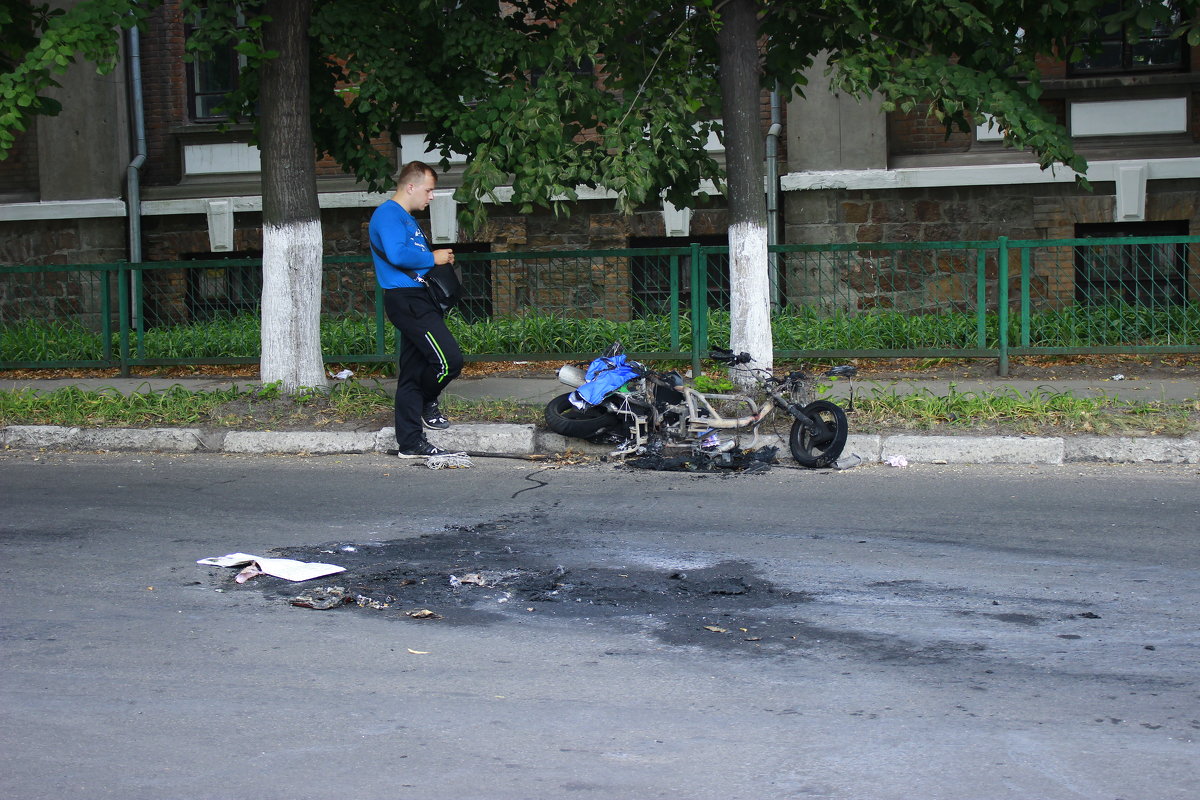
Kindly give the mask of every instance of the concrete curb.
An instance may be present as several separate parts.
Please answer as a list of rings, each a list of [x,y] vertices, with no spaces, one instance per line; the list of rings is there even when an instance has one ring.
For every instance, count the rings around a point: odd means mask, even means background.
[[[1180,438],[1079,436],[1065,440],[1064,457],[1067,461],[1092,461],[1122,463],[1200,463],[1200,440],[1194,437]]]
[[[901,456],[909,463],[968,464],[1028,464],[1059,465],[1074,462],[1200,464],[1200,437],[1185,438],[1080,436],[1066,437],[953,436],[908,434],[887,435],[859,434],[849,436],[843,453],[856,455],[865,463],[877,463]],[[255,453],[298,454],[382,453],[395,448],[394,431],[389,427],[373,432],[295,431],[206,431],[196,428],[129,429],[15,425],[0,428],[0,448],[18,450],[40,450]],[[460,423],[445,431],[428,431],[430,441],[443,448],[483,453],[526,455],[574,452],[597,456],[608,454],[612,447],[566,438],[530,425],[478,423]],[[778,445],[786,456],[786,441],[765,442]]]
[[[374,452],[377,447],[378,437],[376,433],[347,432],[265,431],[231,431],[225,434],[221,451],[233,453],[289,453],[312,454],[356,453]]]
[[[220,442],[210,435],[206,436],[200,429],[186,428],[129,429],[117,428],[88,428],[49,426],[7,426],[3,431],[0,442],[7,449],[43,449],[190,452],[201,450],[220,449]]]
[[[1020,463],[1061,465],[1064,460],[1064,440],[1058,437],[956,436],[924,435],[889,435],[883,441],[880,461],[902,456],[911,463]]]

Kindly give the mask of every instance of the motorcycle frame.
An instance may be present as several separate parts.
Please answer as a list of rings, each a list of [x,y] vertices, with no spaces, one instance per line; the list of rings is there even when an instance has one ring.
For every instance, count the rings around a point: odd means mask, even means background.
[[[626,447],[616,450],[613,455],[627,455],[645,447],[655,432],[668,433],[660,421],[661,417],[672,412],[681,415],[683,424],[678,440],[664,439],[663,446],[701,448],[700,435],[716,430],[738,432],[738,436],[721,444],[717,452],[732,450],[739,445],[741,434],[748,432],[753,435],[747,449],[758,449],[761,441],[760,426],[778,409],[783,409],[812,430],[814,423],[798,406],[782,396],[770,386],[765,386],[766,396],[760,403],[747,393],[733,394],[701,392],[686,384],[679,386],[667,386],[648,377],[637,379],[637,391],[606,401],[610,409],[631,419],[632,440]],[[683,403],[668,404],[661,413],[650,400],[654,385],[661,385],[683,394]],[[744,403],[756,409],[752,414],[738,417],[725,417],[718,412],[713,403],[723,401]],[[632,407],[631,399],[638,399],[638,404],[646,407],[648,413],[640,413]]]

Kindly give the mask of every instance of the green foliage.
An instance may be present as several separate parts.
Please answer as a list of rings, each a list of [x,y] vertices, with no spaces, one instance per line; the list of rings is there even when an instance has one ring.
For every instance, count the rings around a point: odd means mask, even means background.
[[[0,94],[0,158],[6,157],[20,132],[25,131],[28,119],[35,114],[57,115],[61,107],[58,102],[43,95],[46,90],[59,86],[55,79],[79,59],[93,63],[102,75],[116,67],[121,32],[141,22],[154,2],[133,3],[128,0],[87,0],[67,9],[51,9],[48,4],[27,4],[18,0],[3,0],[0,4]]]
[[[498,186],[511,185],[511,202],[524,214],[536,207],[564,208],[581,187],[608,190],[625,211],[664,195],[678,206],[694,206],[703,181],[721,182],[721,171],[706,150],[706,142],[719,128],[719,56],[715,41],[724,3],[632,0],[562,4],[546,0],[522,0],[498,15],[493,0],[461,0],[452,9],[431,0],[397,3],[368,0],[328,0],[317,4],[312,27],[321,89],[314,93],[318,144],[378,188],[386,187],[389,166],[372,144],[380,137],[395,136],[396,120],[418,121],[446,165],[454,152],[470,156],[457,194],[467,228],[485,223],[485,202]],[[1072,150],[1066,132],[1042,105],[1037,60],[1057,52],[1078,58],[1089,46],[1076,41],[1091,31],[1127,24],[1134,30],[1170,22],[1165,4],[1152,0],[1127,3],[1119,14],[1101,15],[1107,0],[1081,0],[1027,3],[1022,0],[835,0],[762,4],[763,86],[801,89],[816,55],[824,52],[838,85],[854,94],[881,93],[889,109],[925,107],[950,130],[968,130],[984,114],[990,114],[1010,145],[1033,150],[1045,168],[1059,162],[1080,173],[1087,166]],[[1194,20],[1178,27],[1177,35],[1195,36]],[[384,23],[399,12],[404,26]]]
[[[19,322],[0,326],[0,359],[17,362],[52,362],[76,360],[102,360],[105,356],[103,337],[77,323],[52,320],[44,321],[30,318]]]
[[[298,424],[317,429],[336,422],[388,419],[393,404],[390,395],[376,382],[349,381],[335,385],[329,392],[312,391],[288,397],[277,384],[195,392],[176,385],[162,392],[143,389],[124,395],[113,389],[89,391],[70,386],[47,393],[26,389],[0,392],[0,426],[30,424],[90,427],[204,425],[265,429]],[[875,388],[856,394],[853,421],[855,431],[907,429],[927,430],[943,427],[1036,433],[1043,429],[1098,433],[1138,432],[1180,436],[1196,431],[1196,403],[1173,404],[1121,400],[1116,397],[1080,397],[1043,388],[1023,392],[1006,386],[992,392],[960,392],[953,384],[945,396],[926,391],[901,394],[892,389]],[[506,401],[468,401],[451,395],[444,398],[443,407],[454,419],[539,424],[542,419],[541,407]],[[726,391],[728,381],[701,375],[694,382],[703,391]]]
[[[670,353],[670,318],[666,315],[652,315],[622,323],[598,318],[576,319],[554,315],[528,314],[469,322],[455,313],[447,321],[465,354],[478,356],[598,353],[618,339],[629,353]],[[965,349],[975,347],[976,323],[974,313],[913,314],[881,310],[868,314],[820,314],[808,308],[783,310],[772,317],[773,344],[779,350],[878,350]],[[1030,344],[1035,347],[1166,346],[1200,342],[1200,303],[1153,309],[1119,303],[1099,306],[1078,305],[1059,310],[1037,311],[1030,316]],[[245,314],[201,324],[157,327],[146,331],[139,350],[143,357],[188,363],[200,359],[256,359],[259,354],[260,329],[257,315]],[[0,362],[50,362],[100,360],[117,349],[116,336],[106,352],[101,336],[79,325],[29,320],[0,327]],[[321,324],[322,352],[328,357],[351,358],[375,353],[375,322],[373,316],[326,317]],[[729,312],[711,312],[708,319],[710,346],[729,347]],[[998,320],[994,313],[986,315],[986,348],[998,348]],[[1014,314],[1009,321],[1009,343],[1020,343],[1020,318]],[[686,314],[679,319],[681,342],[691,341],[691,322]],[[392,329],[387,327],[387,343],[391,347]]]
[[[196,424],[206,419],[213,409],[238,397],[240,393],[236,388],[206,392],[193,392],[176,385],[163,392],[135,391],[126,396],[113,389],[89,391],[70,386],[47,394],[25,389],[14,391],[0,391],[0,424],[48,424],[74,426],[128,425],[137,426]]]
[[[552,315],[529,314],[515,317],[501,317],[469,324],[457,317],[450,318],[450,327],[466,354],[512,353],[517,354],[556,353],[599,353],[615,340],[621,340],[628,352],[665,352],[670,350],[670,321],[666,315],[652,316],[626,322],[616,322],[599,318],[575,319]],[[681,319],[681,336],[690,337],[690,326]]]
[[[694,378],[693,383],[696,390],[706,393],[713,393],[730,392],[735,389],[734,383],[726,378],[701,374]]]
[[[1125,401],[1114,397],[1080,397],[1068,392],[1057,392],[1043,387],[1025,392],[1009,387],[1002,387],[992,392],[961,392],[952,384],[945,396],[926,390],[905,394],[878,388],[855,397],[854,427],[860,431],[905,429],[928,430],[944,427],[987,431],[1006,430],[1033,435],[1047,429],[1055,431],[1069,430],[1080,433],[1116,434],[1134,432],[1179,436],[1195,430],[1197,424],[1191,408],[1154,402]]]
[[[387,189],[392,166],[377,145],[383,140],[398,141],[401,123],[419,125],[446,165],[454,152],[469,156],[457,195],[468,227],[485,223],[485,203],[499,186],[511,186],[511,200],[522,213],[540,206],[563,210],[581,188],[608,190],[625,211],[664,195],[678,206],[692,206],[704,181],[721,182],[721,170],[705,148],[710,135],[719,132],[719,56],[715,41],[725,3],[703,0],[595,0],[589,2],[457,0],[314,0],[310,31],[313,129],[316,145],[375,189]],[[1063,129],[1040,104],[1039,57],[1079,58],[1090,49],[1088,36],[1126,26],[1131,33],[1165,26],[1194,45],[1200,41],[1196,0],[1176,3],[1185,21],[1178,24],[1162,0],[1130,0],[1114,12],[1108,0],[905,0],[792,0],[761,4],[763,86],[801,90],[816,56],[823,53],[838,85],[855,94],[880,93],[888,110],[924,107],[949,130],[966,130],[988,113],[1011,145],[1031,149],[1045,168],[1059,162],[1078,172],[1085,168]],[[143,20],[156,1],[84,0],[63,12],[14,0],[1,0],[0,153],[8,150],[30,115],[57,110],[42,93],[78,57],[110,70],[118,51],[119,31]],[[255,122],[261,66],[276,54],[264,49],[264,0],[221,3],[186,0],[183,11],[200,23],[188,46],[192,57],[202,57],[222,45],[233,45],[246,59],[241,85],[227,100],[227,111]]]

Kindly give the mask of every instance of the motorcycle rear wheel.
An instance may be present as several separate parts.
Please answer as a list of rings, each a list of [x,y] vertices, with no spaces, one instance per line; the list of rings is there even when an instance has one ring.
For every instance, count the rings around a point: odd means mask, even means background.
[[[602,407],[596,406],[581,410],[577,409],[569,400],[570,393],[565,393],[554,398],[547,403],[544,414],[547,425],[551,430],[564,436],[576,438],[589,439],[611,429],[618,427],[620,423],[620,416]]]
[[[820,468],[827,467],[835,463],[845,447],[848,433],[848,421],[845,412],[837,405],[827,400],[816,400],[804,407],[803,412],[815,422],[819,430],[815,433],[807,428],[799,419],[794,422],[790,431],[789,443],[792,454],[797,463],[807,468]]]

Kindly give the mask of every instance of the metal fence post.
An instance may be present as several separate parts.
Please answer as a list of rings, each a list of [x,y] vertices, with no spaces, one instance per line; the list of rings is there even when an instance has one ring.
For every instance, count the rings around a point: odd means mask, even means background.
[[[145,324],[144,271],[140,268],[135,269],[131,268],[129,293],[131,298],[130,313],[131,327],[135,329],[136,337],[135,353],[138,359],[145,358]]]
[[[1020,249],[1021,257],[1021,265],[1020,306],[1021,310],[1020,325],[1020,346],[1025,348],[1030,346],[1031,326],[1031,248],[1025,247]]]
[[[700,354],[703,348],[703,342],[707,303],[705,282],[703,277],[701,246],[697,243],[692,243],[690,247],[691,327],[691,341],[690,345],[693,376],[698,376],[700,372]]]
[[[977,250],[976,269],[976,346],[980,349],[986,348],[987,344],[986,260],[987,250],[982,247]]]
[[[1009,373],[1008,333],[1009,317],[1009,260],[1008,237],[1001,236],[998,240],[999,247],[998,254],[998,335],[999,348],[998,355],[998,376],[1007,377]]]
[[[100,284],[101,288],[100,305],[101,318],[100,325],[102,339],[100,357],[103,362],[110,363],[113,359],[112,345],[113,341],[112,335],[113,329],[111,316],[112,312],[111,303],[111,270],[103,268],[100,272]]]
[[[673,254],[669,256],[670,298],[670,320],[671,352],[678,353],[680,349],[680,311],[679,306],[680,284],[680,267],[678,254]]]
[[[130,282],[131,270],[129,265],[122,265],[118,273],[119,341],[120,377],[128,377],[130,373],[130,329],[131,325],[130,312],[131,299],[130,294]]]

